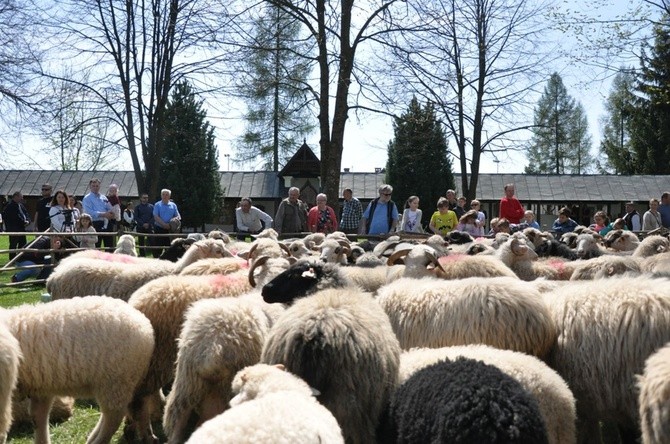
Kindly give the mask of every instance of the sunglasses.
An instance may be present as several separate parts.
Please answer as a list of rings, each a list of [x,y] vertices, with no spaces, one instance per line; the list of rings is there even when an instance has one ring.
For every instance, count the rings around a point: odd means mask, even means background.
[[[390,196],[393,194],[391,193],[382,193],[382,195],[386,196]]]

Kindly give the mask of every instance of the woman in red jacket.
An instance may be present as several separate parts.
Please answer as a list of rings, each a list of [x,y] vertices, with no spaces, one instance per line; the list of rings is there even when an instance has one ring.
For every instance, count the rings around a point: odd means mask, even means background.
[[[312,232],[319,232],[327,234],[336,231],[338,226],[335,211],[330,207],[326,205],[327,196],[322,193],[317,195],[316,199],[317,205],[309,210],[307,222],[308,230]]]

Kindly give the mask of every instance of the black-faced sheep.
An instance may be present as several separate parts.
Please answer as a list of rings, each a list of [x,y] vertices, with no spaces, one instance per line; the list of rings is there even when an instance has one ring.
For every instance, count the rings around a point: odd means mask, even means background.
[[[576,254],[581,259],[590,259],[599,257],[606,253],[600,242],[600,236],[597,237],[589,233],[579,234],[576,241]]]
[[[236,394],[231,403],[231,409],[207,422],[194,433],[187,443],[196,444],[226,444],[234,442],[243,442],[261,444],[288,443],[295,444],[344,444],[340,428],[333,414],[315,400],[312,389],[301,379],[282,370],[281,366],[271,366],[259,364],[242,370],[234,378],[232,389]]]
[[[270,303],[283,303],[290,304],[296,299],[304,297],[326,288],[338,288],[345,287],[349,285],[345,278],[340,272],[339,266],[331,263],[321,263],[317,260],[313,259],[307,259],[298,261],[282,273],[266,284],[263,288],[261,293],[265,302]]]
[[[528,353],[542,358],[547,354],[556,337],[555,327],[549,312],[540,295],[533,286],[515,278],[493,278],[485,279],[473,278],[451,281],[427,278],[417,279],[403,278],[379,289],[377,300],[388,316],[394,331],[403,349],[415,347],[439,347],[480,343],[495,347]]]
[[[271,364],[281,363],[290,371],[303,379],[321,393],[317,398],[337,418],[346,441],[350,443],[370,443],[375,441],[375,430],[381,413],[396,385],[400,352],[400,348],[385,314],[374,300],[368,295],[348,288],[323,290],[311,296],[296,301],[278,320],[272,328],[264,345],[261,362]]]
[[[576,252],[571,248],[569,246],[554,239],[545,239],[535,247],[535,251],[539,257],[559,257],[571,260],[576,260],[578,257]]]
[[[49,443],[48,416],[53,396],[66,395],[96,399],[101,411],[100,419],[88,438],[87,443],[108,443],[120,424],[132,399],[134,388],[146,373],[154,344],[154,335],[150,323],[142,314],[122,301],[105,297],[92,296],[51,302],[47,304],[21,306],[9,310],[5,319],[9,330],[18,340],[23,356],[19,369],[17,396],[27,396],[31,398],[31,408],[36,429],[35,442]]]
[[[645,360],[657,349],[670,341],[670,281],[663,279],[614,277],[593,282],[573,282],[544,295],[557,328],[558,336],[546,361],[566,380],[577,400],[578,432],[580,442],[599,442],[599,420],[615,421],[627,442],[632,442],[639,433],[637,395],[635,388],[635,375],[642,373]]]
[[[265,304],[257,292],[237,298],[207,299],[196,302],[187,311],[179,339],[175,378],[167,402],[163,423],[163,427],[169,439],[168,443],[180,443],[186,440],[186,426],[192,413],[197,412],[200,424],[225,411],[231,396],[231,383],[236,373],[244,367],[258,363],[260,359],[262,347],[268,332],[276,319],[283,311],[282,306],[277,304]]]
[[[12,421],[12,394],[17,382],[18,370],[21,353],[18,341],[12,335],[4,324],[2,318],[5,310],[0,309],[0,443],[4,444]]]
[[[670,342],[648,358],[645,363],[644,373],[638,378],[639,396],[639,411],[643,444],[664,444],[670,442]]]
[[[537,402],[546,427],[549,444],[574,444],[576,440],[576,416],[574,396],[563,379],[553,370],[540,360],[524,353],[503,350],[483,345],[469,345],[431,349],[427,348],[415,349],[402,353],[399,374],[399,384],[403,384],[406,380],[420,369],[445,359],[454,360],[460,357],[477,360],[496,367],[519,382],[534,398]]]
[[[524,443],[531,444],[548,443],[547,435],[537,403],[517,381],[494,366],[470,359],[459,358],[454,361],[441,361],[419,370],[398,387],[392,398],[388,414],[388,426],[381,428],[387,435],[380,442],[415,443],[461,442],[466,443]]]

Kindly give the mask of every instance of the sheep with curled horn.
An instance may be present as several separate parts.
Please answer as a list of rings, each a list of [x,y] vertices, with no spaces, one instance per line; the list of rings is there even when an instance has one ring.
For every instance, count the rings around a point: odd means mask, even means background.
[[[321,250],[320,258],[323,262],[332,263],[336,263],[344,265],[347,265],[348,261],[347,257],[350,251],[350,245],[348,241],[331,239],[327,239],[319,246],[320,252]]]
[[[396,264],[399,259],[404,258],[405,267],[402,276],[419,278],[424,276],[433,275],[435,268],[445,272],[444,268],[440,264],[438,260],[438,255],[434,249],[425,245],[417,245],[412,248],[395,251],[388,259],[387,265],[391,266]]]
[[[253,262],[259,257],[263,256],[278,257],[291,256],[291,253],[289,249],[285,244],[269,238],[257,238],[252,244],[250,249],[246,252],[238,253],[238,256]]]

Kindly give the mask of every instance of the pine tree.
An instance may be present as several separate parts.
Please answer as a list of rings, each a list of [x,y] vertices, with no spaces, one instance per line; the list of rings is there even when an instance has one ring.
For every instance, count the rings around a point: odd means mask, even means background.
[[[388,159],[386,169],[386,181],[394,187],[394,196],[400,212],[409,195],[417,195],[421,200],[421,207],[423,207],[423,225],[427,224],[436,206],[438,198],[445,195],[446,189],[455,188],[452,166],[448,156],[448,150],[446,138],[443,129],[437,120],[434,107],[429,103],[422,108],[415,96],[410,103],[406,112],[394,121],[394,139],[389,142],[388,149]]]
[[[635,84],[635,77],[632,71],[621,68],[613,80],[611,90],[605,102],[606,115],[603,121],[603,137],[601,141],[599,150],[601,154],[600,158],[597,162],[597,169],[602,174],[610,173],[619,174],[632,174],[630,149],[631,151],[629,132],[627,128],[634,106],[635,96],[633,92]]]
[[[164,137],[165,151],[161,161],[163,184],[161,188],[165,187],[171,189],[173,198],[178,204],[183,226],[198,228],[211,221],[219,211],[223,198],[219,178],[219,168],[213,127],[206,121],[206,112],[202,108],[202,101],[198,100],[194,92],[187,82],[177,84],[166,109],[167,129]]]
[[[585,171],[591,163],[590,151],[591,143],[588,133],[588,124],[583,107],[572,98],[563,84],[563,80],[558,73],[553,73],[535,109],[533,134],[528,149],[528,165],[525,170],[526,174],[550,174],[581,173]]]
[[[634,109],[630,117],[630,160],[632,173],[641,174],[666,174],[670,173],[670,110],[670,17],[666,14],[661,21],[654,26],[654,45],[649,48],[643,48],[641,59],[641,70],[637,89],[643,96],[637,98]]]
[[[259,167],[263,169],[276,171],[299,147],[303,138],[313,131],[316,126],[316,121],[310,111],[306,85],[306,80],[311,70],[311,62],[306,56],[310,51],[300,39],[300,24],[288,14],[280,9],[268,4],[263,15],[255,22],[256,36],[246,59],[246,66],[240,77],[239,86],[248,108],[245,117],[247,124],[246,129],[238,142],[236,160],[240,162],[252,161],[257,162],[259,157],[263,163]]]

